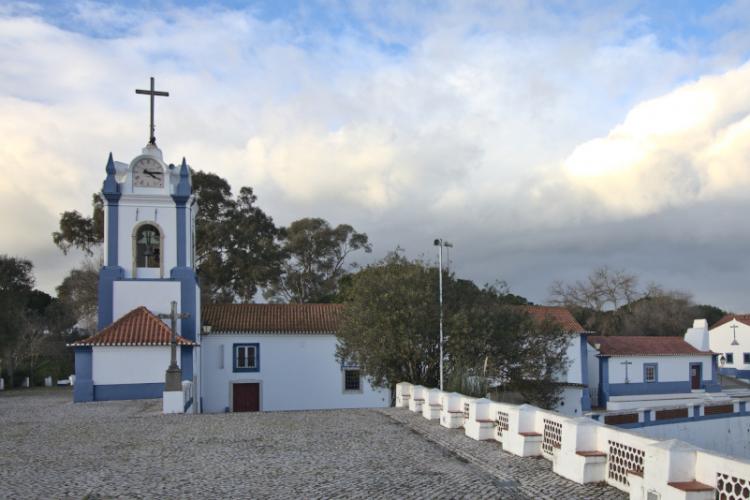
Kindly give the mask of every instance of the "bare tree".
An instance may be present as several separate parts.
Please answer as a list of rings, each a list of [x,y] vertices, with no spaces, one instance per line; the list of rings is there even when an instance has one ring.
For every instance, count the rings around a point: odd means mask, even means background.
[[[593,270],[584,281],[577,281],[573,284],[567,284],[560,281],[554,281],[550,288],[550,303],[575,308],[584,308],[599,312],[615,310],[624,305],[628,305],[643,295],[638,289],[638,277],[623,270],[614,270],[606,266]]]

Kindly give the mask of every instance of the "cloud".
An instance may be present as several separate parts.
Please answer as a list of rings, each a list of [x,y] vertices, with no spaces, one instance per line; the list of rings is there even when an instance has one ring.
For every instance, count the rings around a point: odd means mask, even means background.
[[[611,130],[607,136],[588,141],[578,146],[564,162],[565,171],[573,184],[589,190],[611,213],[629,216],[653,213],[670,206],[681,206],[724,196],[743,196],[750,185],[750,170],[746,167],[750,154],[750,62],[720,75],[706,76],[694,82],[683,85],[668,94],[637,104],[627,115],[624,121]]]
[[[147,100],[133,93],[152,77],[171,97],[157,100],[157,137],[168,161],[177,162],[185,155],[193,167],[226,176],[234,188],[253,185],[261,206],[282,225],[303,216],[321,216],[369,233],[375,244],[375,258],[401,244],[413,255],[432,251],[431,242],[438,235],[454,242],[458,272],[483,282],[510,276],[542,301],[546,292],[537,284],[555,278],[549,265],[562,263],[564,255],[589,255],[564,235],[584,237],[586,227],[596,227],[602,242],[617,225],[676,207],[703,204],[740,191],[747,182],[742,163],[747,156],[747,67],[737,63],[748,30],[737,26],[733,37],[698,43],[665,44],[664,31],[653,32],[648,15],[625,4],[602,7],[584,4],[566,11],[527,2],[419,4],[384,2],[302,4],[283,11],[271,5],[241,9],[216,4],[194,7],[165,3],[154,6],[79,2],[58,7],[28,5],[0,10],[0,193],[16,211],[33,213],[33,232],[21,217],[3,216],[0,251],[34,256],[41,286],[51,292],[75,261],[54,256],[50,235],[62,210],[90,211],[90,194],[100,188],[108,151],[125,163],[139,153],[147,138]],[[617,256],[617,250],[600,243],[598,255]],[[524,265],[521,255],[537,257],[538,265]]]

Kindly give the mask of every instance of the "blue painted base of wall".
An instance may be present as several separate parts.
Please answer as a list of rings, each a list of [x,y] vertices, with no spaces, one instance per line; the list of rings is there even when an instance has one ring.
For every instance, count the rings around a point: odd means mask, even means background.
[[[92,381],[82,381],[77,378],[75,383],[73,392],[74,396],[74,402],[78,403],[81,402],[89,402],[94,400],[94,386]]]
[[[642,395],[691,393],[691,383],[687,381],[679,382],[665,382],[643,383],[627,383],[609,384],[608,389],[607,400],[612,396],[625,396]],[[708,390],[709,385],[713,388],[711,381],[704,381],[702,388]]]
[[[164,383],[144,383],[142,384],[126,384],[104,385],[98,385],[94,386],[94,401],[121,400],[146,399],[153,399],[162,398],[164,389]]]
[[[734,368],[720,368],[718,372],[722,375],[738,378],[750,379],[750,370],[741,370]]]
[[[74,402],[86,402],[94,400],[94,394],[92,376],[92,347],[77,347],[74,349],[75,363],[75,369],[76,379],[74,387]]]

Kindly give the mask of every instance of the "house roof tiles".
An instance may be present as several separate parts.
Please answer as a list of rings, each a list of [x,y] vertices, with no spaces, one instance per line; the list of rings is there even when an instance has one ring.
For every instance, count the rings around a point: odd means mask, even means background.
[[[129,312],[93,336],[68,344],[75,347],[82,346],[161,346],[170,345],[172,336],[170,328],[160,319],[146,308],[142,306]],[[197,343],[177,335],[177,344],[183,346],[193,346]]]
[[[710,331],[729,322],[735,319],[739,322],[744,324],[750,326],[750,314],[728,314],[724,316],[710,327]]]
[[[237,332],[302,333],[315,334],[336,332],[343,308],[342,304],[209,304],[202,307],[202,316],[204,324],[210,325],[213,332]]]
[[[599,351],[600,355],[611,356],[664,355],[711,355],[711,351],[700,351],[680,337],[636,336],[590,336],[588,340],[589,344]]]
[[[546,320],[557,322],[564,328],[566,332],[573,333],[581,333],[586,331],[583,327],[573,316],[567,308],[558,306],[529,306],[522,306],[531,317],[535,321],[540,323]]]

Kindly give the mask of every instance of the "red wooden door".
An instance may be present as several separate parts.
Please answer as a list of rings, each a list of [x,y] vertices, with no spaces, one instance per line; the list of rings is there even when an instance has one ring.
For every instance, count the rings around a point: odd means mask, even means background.
[[[690,365],[691,385],[691,389],[700,389],[701,385],[701,366],[696,364]]]
[[[235,383],[233,386],[233,412],[248,412],[259,411],[259,383]]]

